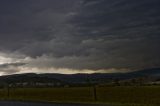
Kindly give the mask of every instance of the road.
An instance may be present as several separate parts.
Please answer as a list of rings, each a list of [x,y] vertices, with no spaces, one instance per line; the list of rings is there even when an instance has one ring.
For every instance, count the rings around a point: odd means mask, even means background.
[[[107,106],[105,105],[100,105],[96,104],[98,105],[86,104],[68,104],[70,103],[66,104],[62,104],[54,103],[56,104],[52,103],[54,104],[48,103],[40,103],[26,102],[20,102],[6,101],[0,101],[0,106]]]

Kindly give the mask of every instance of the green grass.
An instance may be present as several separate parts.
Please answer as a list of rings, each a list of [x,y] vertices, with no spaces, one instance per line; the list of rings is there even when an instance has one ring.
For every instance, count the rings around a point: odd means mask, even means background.
[[[93,89],[92,87],[87,87],[59,88],[11,88],[9,98],[7,95],[7,89],[0,89],[0,99],[4,99],[6,100],[10,99],[11,100],[17,100],[36,101],[41,101],[60,102],[71,102],[90,103],[101,103],[120,104],[118,105],[122,104],[125,106],[159,106],[160,104],[160,87],[158,86],[147,86],[131,87],[122,86],[118,87],[97,87],[97,101],[94,100],[94,96]]]

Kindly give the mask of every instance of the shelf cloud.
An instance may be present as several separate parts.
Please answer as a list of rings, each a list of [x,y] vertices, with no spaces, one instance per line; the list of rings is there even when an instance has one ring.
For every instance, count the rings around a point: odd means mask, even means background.
[[[30,72],[45,73],[49,72],[54,73],[72,73],[113,72],[123,72],[147,68],[160,67],[160,20],[160,0],[120,0],[116,1],[110,0],[16,0],[12,1],[8,0],[1,0],[0,5],[0,72],[7,74]]]

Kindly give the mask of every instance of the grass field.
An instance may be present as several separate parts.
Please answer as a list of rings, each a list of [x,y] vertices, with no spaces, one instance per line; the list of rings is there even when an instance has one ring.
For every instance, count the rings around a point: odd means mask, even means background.
[[[97,101],[95,101],[94,93],[94,89],[91,87],[87,87],[59,88],[10,88],[10,92],[8,97],[7,93],[7,89],[0,89],[0,99],[5,99],[18,100],[37,101],[48,101],[66,102],[81,102],[98,103],[102,103],[121,104],[132,104],[132,106],[140,106],[137,104],[140,104],[144,106],[160,106],[160,86],[153,86],[125,87],[120,86],[118,87],[97,87],[96,90],[97,97]]]

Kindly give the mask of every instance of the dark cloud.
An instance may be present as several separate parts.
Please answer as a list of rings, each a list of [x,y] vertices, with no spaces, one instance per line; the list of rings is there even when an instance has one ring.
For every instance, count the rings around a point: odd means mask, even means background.
[[[6,63],[4,64],[0,64],[0,68],[7,68],[11,66],[16,67],[22,66],[26,64],[24,63]]]
[[[1,73],[0,74],[11,74],[15,73],[20,72],[19,66],[20,67],[26,65],[25,63],[3,63],[5,64],[0,64],[0,71]]]
[[[47,68],[47,67],[76,69],[81,70],[85,69],[96,70],[102,69],[105,70],[113,68],[118,69],[135,69],[156,67],[160,67],[160,50],[158,49],[160,44],[160,6],[160,0],[120,0],[116,1],[108,0],[42,0],[14,0],[14,2],[9,0],[0,0],[0,48],[1,52],[8,54],[14,53],[14,58],[21,59],[21,61],[26,62],[28,67]],[[18,55],[23,55],[22,57],[18,57]],[[29,57],[29,60],[25,59]]]

